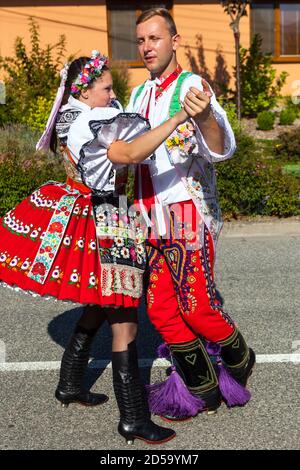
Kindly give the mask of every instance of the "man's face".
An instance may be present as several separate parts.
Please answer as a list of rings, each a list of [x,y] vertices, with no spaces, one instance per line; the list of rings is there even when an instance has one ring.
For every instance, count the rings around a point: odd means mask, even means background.
[[[159,16],[155,16],[138,25],[136,31],[138,48],[141,58],[145,65],[152,75],[159,76],[170,69],[170,73],[176,66],[175,52],[179,45],[179,34],[172,37],[165,19]]]

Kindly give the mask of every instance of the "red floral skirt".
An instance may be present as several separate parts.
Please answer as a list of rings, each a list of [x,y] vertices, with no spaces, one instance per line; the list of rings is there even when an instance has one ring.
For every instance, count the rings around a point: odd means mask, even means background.
[[[107,296],[102,295],[100,286],[101,272],[100,260],[97,246],[96,235],[91,195],[72,190],[66,184],[54,183],[46,183],[29,196],[3,217],[0,221],[0,281],[12,286],[16,286],[24,290],[44,296],[52,296],[60,300],[67,300],[84,304],[96,304],[107,306],[137,307],[140,299],[117,293]]]

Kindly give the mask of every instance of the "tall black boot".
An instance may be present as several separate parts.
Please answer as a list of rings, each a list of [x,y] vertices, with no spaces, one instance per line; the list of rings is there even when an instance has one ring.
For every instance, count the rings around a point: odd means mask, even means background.
[[[174,344],[169,344],[169,348],[172,354],[173,360],[174,363],[178,372],[181,376],[190,392],[200,398],[205,402],[205,407],[203,411],[207,411],[210,414],[214,414],[221,404],[221,396],[218,384],[217,376],[212,363],[200,338],[198,338],[190,342]]]
[[[88,330],[80,326],[76,326],[75,330],[67,347],[62,358],[60,373],[60,379],[54,396],[66,407],[71,403],[78,403],[87,406],[95,406],[106,402],[108,399],[107,395],[97,394],[84,390],[83,386],[84,378],[88,363],[90,348],[96,332],[98,330]]]
[[[226,368],[232,377],[239,383],[245,387],[248,379],[252,372],[255,362],[255,354],[253,350],[248,347],[241,333],[236,329],[230,337],[217,343],[221,346],[221,357],[223,361]]]
[[[113,383],[114,390],[120,414],[120,419],[118,427],[118,431],[126,440],[128,444],[132,444],[135,438],[142,440],[150,444],[158,444],[166,442],[175,437],[176,433],[172,430],[157,425],[151,421],[150,414],[144,388],[141,382],[139,374],[137,354],[135,340],[128,345],[128,350],[120,352],[112,352]]]

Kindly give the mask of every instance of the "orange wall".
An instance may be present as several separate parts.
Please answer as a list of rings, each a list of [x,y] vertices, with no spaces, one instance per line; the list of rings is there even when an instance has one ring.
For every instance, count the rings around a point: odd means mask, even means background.
[[[197,56],[196,39],[196,35],[201,34],[203,38],[203,44],[205,51],[205,58],[206,64],[213,77],[214,72],[216,55],[216,48],[221,45],[227,65],[228,71],[232,76],[232,66],[235,60],[233,33],[229,26],[229,17],[224,13],[220,4],[189,4],[184,5],[175,5],[173,9],[174,19],[176,23],[178,32],[182,38],[181,46],[177,53],[179,63],[185,68],[190,69],[189,62],[185,55],[186,51],[186,46],[189,46],[193,55]],[[241,24],[241,41],[247,48],[249,44],[249,28],[247,19],[242,19]],[[132,72],[132,82],[135,86],[147,77],[147,71],[135,68]]]
[[[28,18],[31,16],[36,17],[40,26],[40,34],[41,44],[44,45],[48,43],[55,44],[60,34],[65,34],[66,38],[67,54],[74,54],[78,56],[85,54],[90,54],[92,49],[98,49],[106,55],[108,50],[107,35],[106,6],[62,6],[54,7],[50,6],[44,7],[16,7],[12,8],[6,7],[0,8],[0,55],[12,55],[14,41],[17,35],[24,38],[25,43],[29,44]]]
[[[229,25],[229,17],[224,13],[220,4],[205,4],[201,5],[179,5],[174,8],[174,17],[178,30],[182,37],[182,46],[190,46],[193,54],[197,54],[197,49],[195,46],[195,39],[197,34],[202,34],[206,65],[213,75],[215,65],[216,53],[216,47],[221,46],[230,72],[235,60],[234,43],[233,33]],[[248,47],[249,41],[249,31],[247,19],[242,19],[240,24],[241,26],[241,43]],[[188,64],[184,54],[184,47],[181,47],[179,54],[179,59],[181,63]]]
[[[61,33],[65,33],[67,40],[67,54],[74,54],[78,56],[84,54],[89,54],[92,49],[97,48],[107,55],[108,51],[106,9],[105,5],[93,5],[89,6],[78,6],[0,7],[0,54],[5,56],[13,54],[13,46],[16,35],[24,37],[25,43],[29,43],[28,19],[30,15],[36,17],[40,25],[40,35],[42,45],[55,43]],[[229,17],[224,12],[220,4],[210,0],[203,4],[185,4],[175,5],[173,9],[174,17],[178,30],[182,37],[182,45],[178,52],[178,59],[183,67],[189,68],[189,63],[185,55],[185,46],[190,46],[192,53],[196,53],[196,35],[200,33],[203,37],[206,65],[213,76],[217,47],[221,45],[230,76],[235,61],[233,32],[229,26]],[[292,81],[300,79],[300,64],[273,64],[278,71],[286,70],[290,73],[283,91],[286,95],[292,92]],[[249,16],[241,19],[241,45],[249,47]],[[144,68],[131,69],[131,85],[134,86],[142,82],[147,76],[147,72]]]

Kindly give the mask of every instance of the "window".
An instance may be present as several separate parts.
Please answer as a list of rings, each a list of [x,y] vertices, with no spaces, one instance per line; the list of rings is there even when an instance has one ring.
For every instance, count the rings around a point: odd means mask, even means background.
[[[129,1],[125,2],[118,0],[107,0],[107,13],[108,35],[109,55],[112,60],[119,61],[126,61],[128,65],[134,67],[143,66],[143,64],[140,60],[137,49],[135,31],[135,25],[137,17],[145,10],[152,8],[162,7],[170,9],[171,11],[173,2],[169,1],[164,2],[136,1]]]
[[[263,37],[262,48],[264,52],[273,54],[274,62],[300,62],[300,3],[292,2],[273,2],[265,3],[256,1],[251,4],[251,36],[258,33]]]

